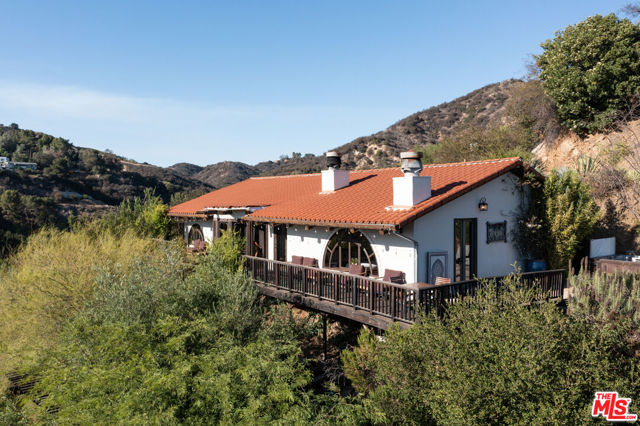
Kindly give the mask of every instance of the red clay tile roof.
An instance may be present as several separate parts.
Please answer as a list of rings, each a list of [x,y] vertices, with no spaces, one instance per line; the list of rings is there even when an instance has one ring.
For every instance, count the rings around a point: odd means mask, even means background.
[[[172,216],[196,216],[204,214],[206,208],[216,208],[265,207],[246,215],[244,219],[264,222],[289,223],[329,226],[350,226],[376,228],[394,228],[401,227],[434,209],[507,172],[524,166],[520,158],[507,158],[503,159],[447,164],[425,165],[421,176],[431,176],[431,197],[411,208],[403,210],[388,209],[393,203],[392,177],[402,176],[401,168],[350,171],[350,186],[328,194],[321,194],[321,174],[315,174],[251,178],[207,194],[171,208],[168,214]]]

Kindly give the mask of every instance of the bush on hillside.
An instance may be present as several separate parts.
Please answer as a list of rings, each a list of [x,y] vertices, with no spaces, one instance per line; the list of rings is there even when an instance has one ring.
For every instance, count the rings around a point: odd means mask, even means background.
[[[171,223],[170,219],[167,215],[168,207],[159,196],[155,195],[152,190],[146,188],[143,198],[136,197],[123,201],[115,212],[110,212],[104,215],[97,220],[91,220],[79,223],[83,227],[87,227],[97,234],[106,232],[116,235],[120,235],[124,232],[131,231],[138,233],[141,237],[148,237],[164,239],[170,235],[171,227]]]
[[[545,94],[541,81],[537,80],[528,81],[514,84],[509,91],[509,97],[505,104],[505,115],[512,123],[525,129],[528,129],[537,137],[538,141],[547,140],[552,140],[560,134],[562,130],[556,110],[554,101]]]
[[[541,44],[544,52],[537,57],[537,65],[541,70],[539,77],[542,81],[546,92],[556,102],[558,114],[565,126],[581,135],[607,129],[614,122],[620,110],[625,110],[640,90],[640,27],[627,19],[620,19],[613,14],[605,16],[596,15],[556,33],[556,37]]]
[[[40,378],[32,395],[48,395],[37,405],[25,401],[25,412],[39,421],[61,423],[258,423],[278,421],[292,423],[308,421],[313,412],[310,402],[311,395],[307,390],[311,376],[301,359],[301,350],[295,335],[282,332],[292,327],[273,325],[285,318],[277,315],[266,316],[260,305],[255,285],[242,269],[230,269],[223,259],[209,255],[200,257],[193,273],[184,278],[174,264],[180,257],[170,248],[156,258],[144,257],[136,259],[126,273],[111,269],[98,273],[94,294],[84,310],[63,330],[60,343],[33,373]]]
[[[407,330],[390,329],[380,341],[363,335],[359,340],[360,347],[343,355],[345,372],[362,396],[363,413],[367,422],[379,424],[541,424],[551,422],[562,424],[577,424],[591,421],[590,410],[595,390],[613,389],[634,399],[640,394],[640,381],[637,376],[640,361],[626,341],[633,331],[628,321],[618,321],[613,328],[565,315],[554,303],[531,303],[535,297],[531,291],[518,289],[515,275],[507,284],[497,301],[494,286],[487,286],[475,296],[450,307],[445,320],[432,315]]]
[[[85,229],[77,229],[73,232],[45,229],[30,236],[17,252],[7,259],[5,268],[0,275],[0,316],[2,323],[0,330],[0,376],[35,362],[42,353],[56,343],[56,338],[64,323],[81,311],[95,289],[95,278],[101,264],[115,268],[124,273],[132,267],[133,256],[149,256],[159,250],[161,245],[158,241],[143,239],[130,230],[117,237],[109,233],[96,234]]]
[[[415,150],[423,152],[423,162],[428,163],[446,163],[512,157],[521,157],[526,160],[532,159],[531,151],[537,143],[538,139],[531,130],[518,125],[501,126],[485,128],[477,127],[469,127],[461,131],[454,136],[445,138],[437,144],[416,147]]]
[[[598,323],[606,323],[618,317],[626,317],[632,320],[636,327],[640,326],[640,281],[637,275],[626,273],[606,274],[596,271],[592,273],[580,270],[580,274],[569,276],[569,285],[572,291],[568,306],[573,315],[584,317],[586,320]]]
[[[29,234],[46,226],[60,225],[61,221],[57,213],[54,201],[50,198],[22,195],[18,191],[12,190],[5,190],[0,193],[0,257],[6,256],[20,244]]]

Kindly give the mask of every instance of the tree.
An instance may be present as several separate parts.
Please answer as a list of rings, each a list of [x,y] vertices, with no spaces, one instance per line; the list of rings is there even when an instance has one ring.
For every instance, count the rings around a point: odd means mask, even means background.
[[[66,174],[71,168],[71,162],[68,157],[63,156],[55,158],[51,163],[50,166],[43,171],[48,175],[55,176],[62,176]]]
[[[615,119],[617,112],[627,106],[640,90],[640,27],[627,19],[620,19],[613,14],[605,16],[596,15],[556,33],[556,37],[541,44],[544,52],[537,57],[537,64],[541,71],[539,77],[542,81],[546,92],[556,103],[559,117],[568,128],[582,135],[608,128]]]
[[[96,173],[99,173],[105,170],[104,161],[97,151],[92,149],[82,149],[79,153],[79,160],[80,164],[85,170],[92,171]]]
[[[19,192],[15,190],[5,190],[0,196],[0,210],[5,220],[12,222],[21,222],[24,218],[24,205],[22,201],[22,198]]]
[[[545,201],[545,229],[547,233],[547,260],[552,268],[564,268],[574,256],[583,240],[589,235],[600,216],[598,207],[591,196],[589,188],[575,171],[568,171],[562,174],[554,170],[550,174],[545,181],[543,192]]]

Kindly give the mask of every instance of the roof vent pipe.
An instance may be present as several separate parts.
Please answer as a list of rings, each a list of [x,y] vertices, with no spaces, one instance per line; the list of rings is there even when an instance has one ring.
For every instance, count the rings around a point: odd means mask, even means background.
[[[339,154],[335,151],[330,151],[326,153],[326,162],[328,169],[339,169],[341,165],[341,158]]]
[[[419,176],[419,175],[423,168],[421,161],[422,153],[413,151],[409,151],[407,152],[403,152],[400,154],[401,162],[401,169],[404,173],[405,176]]]
[[[341,165],[341,159],[339,154],[335,151],[330,151],[326,153],[327,170],[322,170],[321,174],[322,188],[322,193],[331,193],[335,191],[348,186],[349,184],[349,171],[338,169]]]

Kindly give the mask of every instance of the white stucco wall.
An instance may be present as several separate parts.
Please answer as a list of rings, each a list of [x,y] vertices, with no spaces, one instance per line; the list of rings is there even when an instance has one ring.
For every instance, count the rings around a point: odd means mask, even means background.
[[[413,223],[412,238],[418,241],[418,281],[426,283],[427,275],[427,253],[431,251],[436,252],[444,251],[448,253],[448,277],[454,279],[454,219],[477,218],[477,277],[484,277],[507,274],[513,271],[512,264],[516,261],[521,264],[517,251],[512,242],[512,232],[516,224],[516,218],[523,199],[521,192],[517,188],[517,177],[509,173],[499,177],[420,218]],[[499,222],[507,220],[507,242],[493,242],[487,245],[486,238],[487,222]],[[488,210],[483,212],[478,210],[478,204],[483,196],[488,204]]]
[[[416,277],[414,272],[415,254],[414,244],[399,236],[392,234],[379,235],[376,230],[359,230],[369,239],[377,261],[380,274],[384,274],[385,269],[399,270],[405,272],[407,282],[416,282]],[[318,264],[322,267],[325,251],[330,238],[339,229],[334,229],[330,231],[323,227],[311,227],[308,231],[302,226],[290,226],[287,231],[287,260],[291,261],[294,255],[314,258],[318,260]],[[273,241],[270,237],[270,250],[273,251]]]
[[[213,225],[212,221],[186,221],[184,225],[184,233],[185,241],[188,241],[188,236],[192,226],[197,223],[201,228],[206,242],[210,244],[213,240]]]
[[[328,231],[323,227],[313,227],[306,231],[304,226],[290,226],[287,230],[287,261],[291,261],[293,256],[303,256],[317,259],[320,266],[322,266],[323,256],[328,242],[334,231]]]
[[[406,283],[416,282],[415,268],[416,258],[416,252],[414,243],[398,235],[390,233],[379,235],[378,231],[372,230],[360,230],[369,240],[377,259],[380,275],[383,276],[386,269],[397,270],[404,272]],[[410,226],[399,235],[411,234]]]

